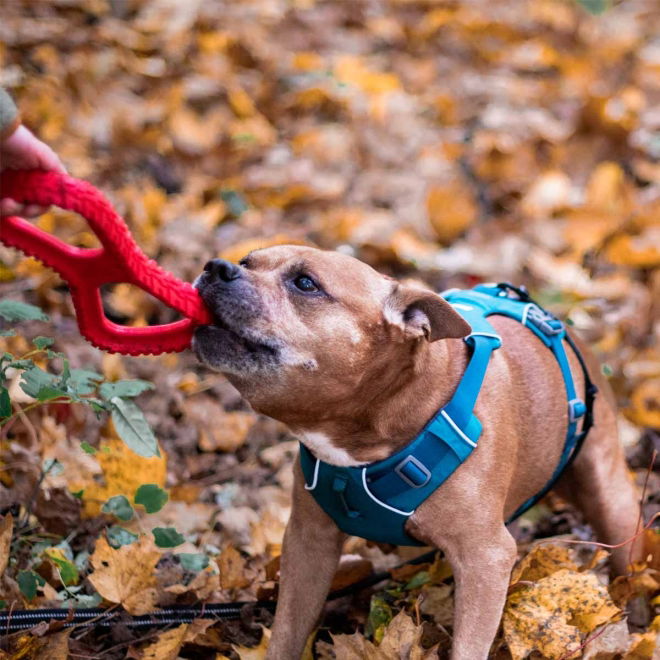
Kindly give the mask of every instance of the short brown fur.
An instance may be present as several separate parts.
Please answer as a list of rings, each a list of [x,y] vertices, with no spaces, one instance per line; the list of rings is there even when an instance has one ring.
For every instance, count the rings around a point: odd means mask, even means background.
[[[201,360],[225,372],[254,408],[288,424],[312,450],[354,464],[384,459],[408,442],[452,395],[468,360],[467,350],[462,338],[470,329],[442,298],[426,290],[400,285],[351,257],[307,248],[285,246],[252,252],[236,280],[220,283],[209,277],[198,282],[199,291],[225,328],[200,329],[194,345]],[[452,660],[478,660],[486,657],[498,627],[517,547],[503,522],[518,506],[545,485],[556,467],[563,445],[567,422],[567,406],[561,373],[553,355],[521,323],[502,317],[492,317],[492,324],[502,336],[503,346],[494,353],[475,410],[484,427],[477,450],[408,520],[407,531],[425,543],[443,549],[452,565],[456,583]],[[340,555],[344,536],[305,489],[299,466],[295,470],[292,514],[285,535],[281,565],[281,586],[268,659],[298,659],[319,615]],[[558,485],[559,492],[580,507],[602,541],[617,544],[634,535],[640,506],[618,440],[613,395],[589,351],[580,343],[600,392],[595,404],[595,423],[580,454]],[[295,290],[298,272],[313,278],[324,294],[303,296]],[[630,546],[613,551],[612,566],[615,572],[624,572]],[[572,353],[571,366],[578,393],[583,389],[583,376]],[[250,363],[240,350],[246,335],[251,343]],[[260,341],[271,347],[260,358]],[[633,558],[639,556],[639,542],[633,543]],[[243,298],[254,302],[243,310]],[[231,340],[240,341],[230,351]]]

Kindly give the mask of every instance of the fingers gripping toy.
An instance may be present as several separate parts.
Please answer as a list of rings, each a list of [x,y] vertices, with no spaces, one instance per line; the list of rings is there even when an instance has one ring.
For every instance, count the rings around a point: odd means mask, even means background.
[[[102,247],[89,249],[71,246],[17,216],[0,218],[0,241],[38,259],[57,272],[68,282],[82,335],[97,347],[108,351],[132,355],[178,352],[189,347],[195,325],[211,322],[210,316],[197,292],[190,284],[179,280],[146,256],[135,243],[126,224],[103,195],[89,183],[56,172],[7,170],[0,174],[0,196],[9,197],[21,203],[31,203],[44,206],[55,205],[75,212],[84,217],[101,242]],[[136,285],[183,314],[186,318],[170,324],[146,327],[124,327],[110,321],[104,314],[99,287],[105,284],[124,282]]]

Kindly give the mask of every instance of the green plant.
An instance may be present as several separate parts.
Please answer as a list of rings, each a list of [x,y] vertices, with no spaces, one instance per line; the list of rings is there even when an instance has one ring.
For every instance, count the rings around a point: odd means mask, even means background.
[[[32,339],[33,348],[19,357],[6,351],[0,357],[0,427],[7,427],[20,415],[45,404],[80,404],[90,408],[98,415],[105,413],[110,414],[117,433],[127,446],[141,457],[159,456],[158,443],[144,415],[133,399],[145,391],[153,388],[153,384],[140,380],[124,380],[109,382],[100,374],[92,370],[71,368],[65,354],[50,349],[55,340],[50,337],[39,336]],[[48,317],[37,307],[16,301],[6,300],[0,302],[0,317],[7,323],[30,320],[48,321]],[[20,389],[35,401],[22,407],[17,403],[11,401],[7,382],[20,371]],[[1,329],[2,337],[15,335],[15,329]],[[94,449],[85,443],[84,451],[90,452]]]
[[[153,389],[153,384],[142,380],[122,380],[110,382],[94,370],[71,368],[65,353],[53,350],[54,338],[38,335],[31,340],[31,349],[21,355],[0,351],[0,439],[6,437],[13,425],[30,411],[46,405],[80,405],[88,407],[98,416],[109,415],[119,436],[129,448],[139,455],[147,458],[160,455],[156,438],[142,412],[133,399],[148,390]],[[33,497],[15,526],[10,555],[12,565],[17,569],[15,574],[20,591],[30,601],[46,583],[37,570],[46,561],[51,563],[58,575],[60,586],[58,597],[64,606],[96,606],[101,600],[98,593],[85,593],[85,585],[79,584],[81,575],[89,572],[86,550],[75,555],[68,540],[43,531],[29,521]],[[146,515],[157,513],[168,502],[168,493],[156,484],[141,484],[129,500],[128,494],[117,494],[107,500],[101,508],[102,513],[114,516],[119,522],[127,522],[144,514],[134,508],[139,505]],[[48,316],[38,307],[13,300],[2,300],[0,304],[0,337],[10,337],[18,334],[13,325],[22,321],[49,321]],[[181,545],[186,539],[172,527],[155,527],[152,532],[156,546],[167,550]],[[106,528],[106,538],[114,549],[135,542],[140,536],[114,523]],[[193,573],[205,569],[209,562],[205,554],[181,553],[176,555],[184,568]],[[37,489],[47,474],[53,475],[64,468],[57,460],[44,461]],[[26,404],[11,399],[9,383],[18,380],[19,388],[32,399]],[[81,442],[80,449],[91,456],[101,451],[87,442]]]

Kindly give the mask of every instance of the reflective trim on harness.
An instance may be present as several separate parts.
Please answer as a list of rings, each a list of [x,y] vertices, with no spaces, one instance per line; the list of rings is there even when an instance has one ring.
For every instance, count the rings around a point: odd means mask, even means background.
[[[487,319],[490,315],[503,315],[517,320],[535,334],[555,356],[561,371],[567,398],[568,422],[565,444],[559,463],[547,485],[536,495],[523,503],[507,522],[519,516],[543,496],[575,457],[593,421],[593,400],[597,390],[591,381],[582,357],[566,330],[563,323],[532,300],[524,289],[504,283],[496,285],[481,285],[470,291],[450,290],[442,294],[470,325],[473,331],[464,339],[472,352],[463,375],[448,403],[434,415],[416,437],[394,455],[366,466],[352,467],[333,466],[318,459],[301,443],[300,460],[307,489],[326,513],[347,533],[376,541],[402,545],[423,545],[405,532],[406,521],[423,502],[449,478],[477,447],[482,428],[474,410],[492,353],[501,346],[501,338]],[[585,383],[584,402],[576,394],[565,345],[573,350],[584,373]],[[577,433],[577,421],[583,419],[581,431]]]
[[[467,443],[475,449],[477,445],[476,441],[472,441],[469,437],[466,436],[447,413],[443,408],[440,412],[440,414],[450,425],[463,440]]]

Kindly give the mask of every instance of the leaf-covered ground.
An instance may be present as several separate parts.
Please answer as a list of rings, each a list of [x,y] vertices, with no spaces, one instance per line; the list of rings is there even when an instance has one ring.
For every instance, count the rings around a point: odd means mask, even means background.
[[[649,472],[653,450],[660,445],[660,10],[653,0],[585,2],[597,15],[568,0],[377,1],[229,0],[10,0],[3,5],[0,27],[0,82],[14,93],[26,124],[56,149],[73,175],[91,181],[107,193],[146,251],[178,276],[191,281],[210,257],[238,258],[256,246],[300,241],[353,254],[387,273],[422,279],[441,289],[489,280],[524,282],[542,302],[571,320],[599,354],[621,405],[621,438],[644,499],[644,523],[660,509],[659,463]],[[136,614],[169,604],[274,598],[296,443],[281,424],[253,414],[226,380],[198,365],[190,354],[130,359],[98,352],[79,337],[66,287],[51,271],[11,250],[0,247],[0,296],[39,305],[52,320],[18,323],[18,336],[2,339],[2,348],[19,357],[30,351],[33,337],[51,336],[74,368],[92,369],[111,381],[138,378],[156,385],[136,398],[158,438],[162,457],[140,458],[118,439],[104,412],[99,419],[81,404],[32,406],[14,371],[7,383],[15,417],[0,430],[0,596],[6,608],[119,605]],[[648,558],[627,577],[609,583],[606,550],[566,542],[594,538],[578,513],[552,496],[513,526],[521,553],[493,658],[652,658],[659,630],[660,535],[646,531]],[[453,585],[448,565],[439,557],[433,564],[393,571],[392,581],[329,605],[317,636],[316,657],[341,659],[446,657],[450,646]],[[47,630],[4,636],[0,658],[76,658],[263,658],[272,618],[265,610],[250,611],[231,625],[202,621],[166,630]],[[341,586],[412,557],[411,550],[378,547],[350,538],[336,583]],[[119,282],[104,293],[107,310],[114,320],[141,325],[173,319],[172,313],[138,290]],[[38,223],[79,246],[92,246],[95,240],[79,217],[50,211]]]

